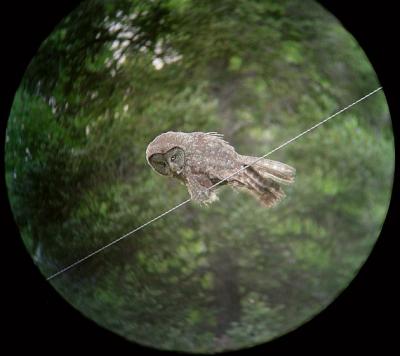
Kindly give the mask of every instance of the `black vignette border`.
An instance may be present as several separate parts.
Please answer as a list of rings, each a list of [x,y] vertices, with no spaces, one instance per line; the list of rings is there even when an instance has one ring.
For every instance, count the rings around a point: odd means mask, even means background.
[[[395,283],[397,271],[394,243],[394,234],[399,208],[398,164],[396,164],[395,183],[390,207],[380,238],[367,262],[353,282],[334,303],[318,316],[298,329],[267,344],[236,353],[259,353],[284,354],[292,352],[319,352],[327,350],[368,350],[372,347],[378,347],[382,351],[394,348],[394,330],[388,321],[398,309],[395,303]],[[2,167],[1,181],[3,246],[3,273],[5,277],[2,296],[6,311],[6,340],[14,349],[29,345],[47,353],[58,347],[71,352],[76,351],[127,350],[146,354],[155,352],[133,344],[99,327],[68,305],[45,280],[33,263],[23,245],[9,207],[4,179],[4,159],[1,159]],[[1,4],[1,34],[3,41],[1,94],[1,153],[4,158],[4,137],[6,123],[14,94],[28,64],[41,42],[61,19],[73,9],[80,1],[61,1],[56,2],[38,1],[33,3],[15,4]],[[399,114],[397,82],[398,70],[395,64],[400,62],[396,50],[396,25],[394,5],[388,1],[361,3],[357,2],[319,1],[328,11],[334,14],[345,27],[357,40],[369,58],[383,87],[391,112],[397,152],[399,137]]]

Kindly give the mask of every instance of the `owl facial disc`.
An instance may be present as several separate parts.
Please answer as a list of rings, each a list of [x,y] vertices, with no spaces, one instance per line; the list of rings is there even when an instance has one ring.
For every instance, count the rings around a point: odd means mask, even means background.
[[[149,158],[149,162],[151,165],[159,174],[167,176],[176,176],[182,173],[184,167],[185,161],[185,157],[184,152],[180,147],[175,147],[164,153],[155,153]]]
[[[184,151],[180,148],[179,147],[175,147],[170,150],[164,154],[166,160],[168,164],[171,171],[177,175],[179,175],[182,171],[184,167],[185,161]]]

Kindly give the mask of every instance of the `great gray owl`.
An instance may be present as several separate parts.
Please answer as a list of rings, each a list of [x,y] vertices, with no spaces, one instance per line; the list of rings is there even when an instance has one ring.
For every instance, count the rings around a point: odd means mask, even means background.
[[[212,132],[208,133],[198,132],[187,133],[181,132],[167,132],[156,137],[148,146],[146,152],[146,158],[151,167],[158,173],[162,175],[176,178],[185,184],[193,200],[205,204],[211,203],[217,199],[215,190],[221,185],[226,184],[234,188],[243,188],[254,195],[265,207],[272,207],[286,195],[278,183],[289,184],[294,182],[295,169],[285,164],[273,160],[263,159],[228,179],[216,187],[209,189],[215,184],[223,180],[245,166],[253,163],[258,158],[238,154],[232,146],[223,139],[223,135]]]

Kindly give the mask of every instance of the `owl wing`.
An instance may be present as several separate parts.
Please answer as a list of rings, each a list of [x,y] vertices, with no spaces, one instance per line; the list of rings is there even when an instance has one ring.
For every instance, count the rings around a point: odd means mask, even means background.
[[[235,151],[234,147],[228,142],[225,140],[224,139],[224,135],[216,132],[208,132],[203,134],[210,137],[208,138],[210,139],[216,143],[218,144],[222,144],[225,146],[223,147],[232,151]]]
[[[240,162],[238,159],[238,155],[233,146],[223,139],[223,135],[215,132],[210,132],[206,133],[201,133],[198,137],[196,148],[196,155],[201,163],[201,173],[206,174],[212,181],[221,180],[227,177],[235,170],[240,169]]]
[[[217,132],[206,132],[208,133],[204,133],[207,135],[221,138],[224,138],[224,135]]]

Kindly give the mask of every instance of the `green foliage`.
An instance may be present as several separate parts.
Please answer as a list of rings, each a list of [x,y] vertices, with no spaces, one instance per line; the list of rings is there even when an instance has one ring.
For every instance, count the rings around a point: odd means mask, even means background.
[[[221,131],[240,153],[256,156],[265,153],[379,86],[370,64],[354,40],[335,19],[311,1],[204,0],[118,1],[88,0],[63,21],[43,45],[29,67],[14,102],[7,130],[6,153],[6,179],[12,208],[26,246],[46,277],[187,199],[186,187],[153,173],[145,159],[145,148],[156,135],[166,131]],[[296,184],[285,188],[288,197],[277,207],[268,211],[250,196],[221,187],[220,200],[207,208],[190,203],[51,281],[63,296],[87,316],[130,340],[163,349],[210,353],[244,347],[270,340],[298,326],[327,305],[349,283],[367,257],[378,236],[389,201],[393,176],[394,152],[390,119],[383,93],[377,94],[271,156],[297,168]]]

